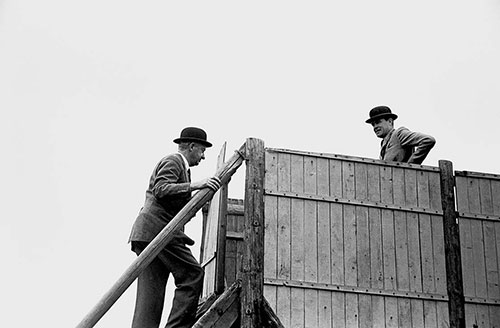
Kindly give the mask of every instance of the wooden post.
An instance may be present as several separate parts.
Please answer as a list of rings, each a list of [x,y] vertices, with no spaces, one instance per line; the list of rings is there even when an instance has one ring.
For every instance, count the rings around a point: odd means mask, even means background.
[[[262,140],[250,138],[246,140],[246,172],[244,212],[245,216],[244,245],[242,268],[241,311],[241,328],[258,328],[262,327],[261,320],[261,312],[263,296],[263,289],[264,279],[263,272],[264,250],[264,191],[265,153],[264,144]]]
[[[208,187],[197,192],[186,205],[153,240],[135,260],[125,272],[106,294],[101,299],[98,303],[79,324],[76,328],[90,328],[94,326],[111,307],[139,275],[142,271],[172,239],[176,231],[183,227],[196,213],[208,201],[212,198],[215,192]],[[225,184],[229,181],[231,177],[241,165],[243,161],[241,154],[247,147],[244,143],[241,148],[235,153],[215,175]]]
[[[447,289],[449,300],[448,304],[450,325],[451,328],[465,328],[465,301],[464,297],[461,258],[459,231],[455,206],[455,191],[454,193],[455,182],[453,172],[453,167],[451,161],[439,160],[443,217],[445,252],[447,280]]]
[[[218,295],[223,294],[225,287],[225,275],[226,253],[226,243],[227,221],[227,214],[228,192],[228,184],[222,186],[220,192],[220,196],[217,238],[216,259],[216,268],[215,272],[216,278],[214,291]]]

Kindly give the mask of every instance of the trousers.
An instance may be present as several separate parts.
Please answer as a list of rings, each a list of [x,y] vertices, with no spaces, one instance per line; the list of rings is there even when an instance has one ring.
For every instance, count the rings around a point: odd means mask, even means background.
[[[175,241],[168,244],[150,264],[141,273],[138,278],[137,293],[132,328],[159,328],[164,304],[166,285],[171,272],[176,287],[170,313],[165,328],[190,328],[195,323],[197,307],[203,284],[204,271],[185,244]],[[132,241],[132,249],[138,256],[146,247],[148,242]]]

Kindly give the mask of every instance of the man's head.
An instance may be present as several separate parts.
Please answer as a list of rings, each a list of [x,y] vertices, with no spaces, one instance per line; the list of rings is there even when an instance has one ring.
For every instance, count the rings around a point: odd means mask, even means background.
[[[394,127],[394,121],[398,116],[391,112],[390,108],[386,106],[378,106],[371,109],[369,113],[370,118],[365,123],[371,124],[377,137],[384,138]]]
[[[205,131],[199,128],[193,127],[187,127],[181,131],[181,136],[173,141],[179,145],[179,150],[186,158],[188,160],[189,166],[195,166],[199,164],[201,160],[205,159],[204,152],[207,148],[211,147],[213,145],[207,141],[207,135]]]

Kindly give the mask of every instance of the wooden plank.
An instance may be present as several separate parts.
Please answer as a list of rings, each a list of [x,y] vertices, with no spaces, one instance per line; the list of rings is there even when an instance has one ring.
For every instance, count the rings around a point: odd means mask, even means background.
[[[484,179],[479,179],[480,206],[481,210],[481,214],[487,215],[490,214],[494,214],[493,201],[492,195],[491,184],[490,180]]]
[[[205,314],[201,316],[193,326],[193,328],[218,327],[217,322],[225,315],[223,314],[227,314],[231,317],[228,321],[228,318],[223,319],[227,323],[231,323],[225,327],[229,327],[237,319],[238,315],[238,298],[241,287],[241,281],[236,281],[233,285],[218,298],[212,305]]]
[[[368,218],[368,208],[364,207],[355,207],[356,223],[357,255],[357,265],[358,277],[357,286],[366,287],[371,287],[370,275],[371,271],[370,264],[370,242]],[[355,198],[358,200],[368,200],[368,178],[367,165],[363,163],[355,163]],[[368,304],[368,301],[363,303]]]
[[[329,177],[330,175],[329,182],[330,196],[333,197],[343,197],[342,188],[342,183],[340,183],[342,180],[342,162],[337,160],[329,160]]]
[[[290,279],[291,275],[291,256],[290,252],[291,234],[291,225],[290,221],[291,211],[291,199],[279,197],[278,200],[278,244],[277,264],[278,270],[277,277],[283,279]],[[286,154],[278,154],[278,190],[285,191],[290,191],[290,155]],[[279,302],[285,302],[287,301],[280,298],[277,298]],[[290,295],[284,297],[288,297],[288,303]]]
[[[384,283],[384,288],[387,290],[397,290],[396,277],[396,260],[394,228],[394,221],[393,212],[386,210],[382,210],[382,228],[383,250]]]
[[[304,275],[306,281],[318,282],[318,226],[317,201],[306,201],[304,205],[305,214],[304,225]],[[305,312],[305,327],[318,327],[318,290],[304,290]],[[313,157],[307,157],[304,161],[304,192],[307,194],[317,194],[317,158]]]
[[[398,327],[412,327],[411,312],[411,304],[410,299],[400,298],[402,299],[398,299]]]
[[[483,233],[482,222],[478,220],[471,220],[471,234],[472,242],[473,264],[475,283],[475,297],[487,298],[486,268],[485,262],[484,251],[484,237]]]
[[[344,227],[344,258],[345,268],[344,276],[346,285],[353,286],[357,286],[357,249],[356,226],[355,206],[344,205],[343,211]],[[350,199],[354,199],[355,197],[354,164],[347,162],[342,162],[342,175],[343,197]],[[353,304],[353,301],[348,304]]]
[[[486,272],[487,294],[489,299],[500,299],[499,280],[499,272],[497,249],[497,243],[495,229],[495,225],[500,225],[500,223],[495,222],[485,221],[483,224],[484,246],[486,263],[485,264],[486,268]]]
[[[380,172],[381,199],[381,202],[385,204],[389,204],[404,205],[404,200],[399,202],[396,200],[399,200],[398,196],[401,195],[404,197],[404,192],[400,189],[404,184],[404,180],[402,180],[399,173],[403,173],[403,170],[399,168],[394,168],[394,170],[389,167],[381,167]]]
[[[400,327],[398,325],[399,321],[398,314],[398,302],[396,298],[390,297],[386,297],[385,300],[385,309],[386,327],[389,328],[395,327],[394,328]]]
[[[385,297],[381,296],[372,296],[372,300],[373,326],[375,328],[385,328]]]
[[[304,225],[305,215],[304,200],[298,199],[291,199],[291,276],[293,280],[305,281],[304,270],[305,263],[304,256],[305,249],[304,244]],[[291,327],[303,327],[304,317],[304,290],[293,288],[291,290]],[[291,159],[291,192],[304,192],[304,157],[299,155],[292,154]]]
[[[470,297],[474,297],[475,295],[473,261],[473,251],[470,219],[459,218],[460,245],[463,279],[463,283],[464,295]],[[456,185],[457,209],[461,211],[469,212],[468,197],[468,185],[467,178],[457,176],[455,179]]]
[[[405,191],[404,189],[405,201],[405,205],[410,207],[414,207],[418,206],[417,182],[417,178],[416,171],[412,170],[405,170],[404,173]]]
[[[500,181],[496,180],[494,180],[492,181],[491,182],[492,195],[493,201],[493,212],[495,215],[500,216]]]
[[[422,275],[422,288],[424,293],[431,293],[435,292],[434,262],[433,244],[432,233],[432,229],[430,216],[421,214],[419,215],[420,227],[420,235],[421,253]]]
[[[418,171],[416,172],[417,180],[417,205],[422,208],[430,208],[430,203],[429,180],[429,172],[423,171]]]
[[[453,174],[452,162],[439,160],[441,188],[441,194],[443,213],[443,225],[445,252],[446,256],[447,288],[449,299],[449,314],[450,326],[455,327],[465,327],[465,312],[463,294],[463,286],[461,258],[460,250],[459,227],[456,221],[455,196],[454,185],[455,187],[455,180]]]
[[[420,249],[419,226],[419,222],[418,215],[413,213],[407,213],[408,244],[408,259],[409,267],[410,287],[410,291],[418,292],[422,292],[422,277],[421,266]]]
[[[265,232],[264,236],[265,240],[264,271],[264,276],[267,278],[277,278],[278,276],[278,228],[278,198],[273,196],[265,196]]]
[[[381,167],[373,165],[369,165],[367,168],[368,184],[368,200],[375,202],[380,202],[381,200],[381,177],[380,173]]]
[[[332,293],[327,291],[318,291],[318,327],[332,327]]]
[[[381,211],[377,209],[369,209],[369,225],[370,237],[369,241],[370,245],[370,260],[371,282],[371,287],[375,288],[384,289],[384,278],[383,255],[382,234],[382,230]]]
[[[437,315],[437,327],[450,327],[449,313],[448,306],[447,302],[438,302],[436,303]]]
[[[277,287],[272,285],[266,285],[265,283],[264,288],[264,297],[267,301],[269,305],[276,314],[277,311]]]
[[[350,294],[350,293],[345,295],[345,311],[346,323],[346,327],[355,328],[359,327],[359,312],[358,295],[356,294]]]
[[[218,198],[218,204],[213,204],[218,206],[219,208],[217,212],[217,223],[216,246],[216,254],[214,290],[216,294],[222,294],[225,288],[225,272],[226,250],[227,213],[228,203],[228,185],[224,184],[218,191],[219,195],[215,194],[214,199]],[[225,160],[226,148],[226,143],[224,143],[221,150],[218,158],[217,169],[218,171],[223,165]]]
[[[291,293],[290,288],[286,287],[277,287],[277,308],[276,313],[285,327],[291,327],[291,303],[290,299],[291,297]]]
[[[356,225],[357,251],[358,279],[357,286],[366,287],[371,287],[371,270],[370,266],[371,262],[370,255],[370,236],[369,232],[368,209],[360,207],[356,207]]]
[[[359,302],[359,327],[362,328],[370,328],[372,327],[373,319],[373,314],[371,296],[369,295],[365,295],[361,294],[358,296]]]
[[[412,299],[411,301],[410,299],[411,309],[412,323],[412,327],[425,327],[424,320],[424,309],[423,302],[422,300],[418,300]]]
[[[406,213],[398,211],[394,211],[394,216],[395,243],[396,259],[397,289],[401,291],[409,291],[410,289],[409,268],[408,251],[408,241],[407,226]]]
[[[437,317],[436,302],[432,301],[423,301],[424,307],[424,318],[425,328],[437,328]]]
[[[265,240],[264,271],[264,276],[267,278],[278,278],[278,217],[278,197],[266,195],[265,198],[265,213],[265,232],[264,236]],[[266,152],[265,161],[266,168],[265,181],[265,189],[278,190],[278,157],[276,153]],[[274,300],[276,297],[276,292],[274,289]]]
[[[345,300],[345,293],[339,292],[333,292],[331,293],[332,297],[332,327],[335,328],[344,328],[346,327],[346,323]]]
[[[445,250],[444,241],[443,218],[439,216],[431,216],[432,241],[433,247],[434,266],[435,288],[435,292],[439,294],[447,294],[446,268]]]
[[[431,209],[436,210],[442,210],[441,190],[440,179],[440,174],[438,173],[430,172],[428,176],[429,182],[430,207]]]
[[[330,231],[331,235],[331,281],[333,284],[344,285],[345,281],[344,251],[344,236],[343,213],[343,206],[339,204],[330,204],[330,221],[331,227]]]
[[[490,311],[490,322],[492,323],[492,327],[497,328],[499,328],[500,326],[500,306],[491,306],[489,307]]]
[[[263,270],[264,244],[264,193],[265,159],[264,142],[258,139],[250,138],[247,139],[245,152],[246,160],[245,199],[244,207],[245,215],[245,235],[244,250],[242,262],[241,312],[241,327],[246,328],[261,327],[261,310],[263,295],[264,269]]]

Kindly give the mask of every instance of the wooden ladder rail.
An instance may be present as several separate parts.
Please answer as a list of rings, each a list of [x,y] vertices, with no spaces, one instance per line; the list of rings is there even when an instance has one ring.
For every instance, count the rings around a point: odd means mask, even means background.
[[[140,274],[144,268],[148,266],[164,247],[172,240],[174,233],[187,223],[203,206],[207,202],[213,197],[216,192],[208,187],[197,192],[185,206],[169,223],[153,240],[134,261],[111,288],[75,328],[91,328],[97,323],[112,306]],[[229,182],[231,177],[242,164],[245,159],[246,141],[225,164],[216,172],[215,176],[219,178],[223,185]]]

